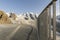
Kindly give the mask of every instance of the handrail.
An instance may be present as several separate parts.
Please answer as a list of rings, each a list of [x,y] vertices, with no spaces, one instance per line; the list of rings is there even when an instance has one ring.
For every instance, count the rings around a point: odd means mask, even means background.
[[[44,9],[40,14],[39,16],[51,5],[53,4],[53,1],[58,1],[56,0],[52,0]]]

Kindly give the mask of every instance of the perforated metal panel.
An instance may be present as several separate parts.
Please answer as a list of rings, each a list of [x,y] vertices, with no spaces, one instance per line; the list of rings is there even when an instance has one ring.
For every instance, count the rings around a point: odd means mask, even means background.
[[[45,12],[40,15],[39,18],[39,30],[40,32],[39,31],[40,36],[40,40],[48,40],[48,15],[46,10]]]
[[[52,12],[53,12],[53,25],[52,26],[53,26],[53,40],[56,40],[56,0],[53,0],[51,1],[52,2],[47,5],[47,7],[41,12],[41,14],[38,16],[38,34],[39,34],[39,40],[51,40],[51,5],[53,9],[52,9]],[[53,5],[53,6],[52,5]]]

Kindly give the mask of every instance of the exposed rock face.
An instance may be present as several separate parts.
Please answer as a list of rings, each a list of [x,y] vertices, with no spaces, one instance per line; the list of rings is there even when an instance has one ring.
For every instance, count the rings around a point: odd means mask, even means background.
[[[0,11],[0,24],[8,24],[12,23],[10,19],[9,19],[7,14],[3,11]]]
[[[15,15],[17,14],[12,13],[11,12],[9,17],[13,19],[14,20],[15,20],[17,16]]]

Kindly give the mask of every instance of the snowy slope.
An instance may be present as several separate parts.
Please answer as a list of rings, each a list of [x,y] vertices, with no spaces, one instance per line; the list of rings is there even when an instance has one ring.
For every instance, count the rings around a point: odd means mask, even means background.
[[[16,19],[17,22],[21,24],[26,24],[34,26],[37,24],[37,19],[36,15],[30,12],[26,12],[28,13],[24,13],[23,15],[18,15],[18,17]]]
[[[16,16],[17,16],[15,20],[14,21],[11,17],[10,20],[11,20],[13,24],[25,24],[35,26],[37,25],[37,18],[36,14],[35,14],[32,12],[27,12],[23,14],[18,14],[20,15],[16,14]],[[9,13],[5,13],[9,16],[11,15]]]

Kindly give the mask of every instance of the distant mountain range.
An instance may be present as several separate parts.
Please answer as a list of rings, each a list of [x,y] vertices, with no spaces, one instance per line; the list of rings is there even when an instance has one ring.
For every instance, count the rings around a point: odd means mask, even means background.
[[[26,24],[34,26],[38,25],[37,24],[37,15],[32,12],[27,12],[23,14],[18,14],[20,15],[13,13],[6,13],[11,20],[13,24],[17,24],[15,23],[22,24]]]
[[[38,18],[37,14],[35,14],[32,12],[28,12],[21,14],[17,15],[19,14],[11,13],[6,13],[2,11],[0,11],[0,23],[2,24],[6,23],[4,24],[8,23],[6,24],[10,23],[15,24],[22,24],[20,25],[25,24],[33,26],[37,26],[37,18]],[[59,33],[60,31],[60,16],[59,14],[56,18],[56,28]],[[53,18],[52,17],[52,19],[53,19]],[[53,22],[52,21],[52,23],[53,23]]]
[[[19,14],[19,16],[17,13],[17,15],[14,13],[5,13],[9,16],[14,17],[14,15],[17,17],[23,16],[25,20],[30,19],[35,20],[33,19],[37,19],[37,15],[32,12],[27,12],[23,14]]]

